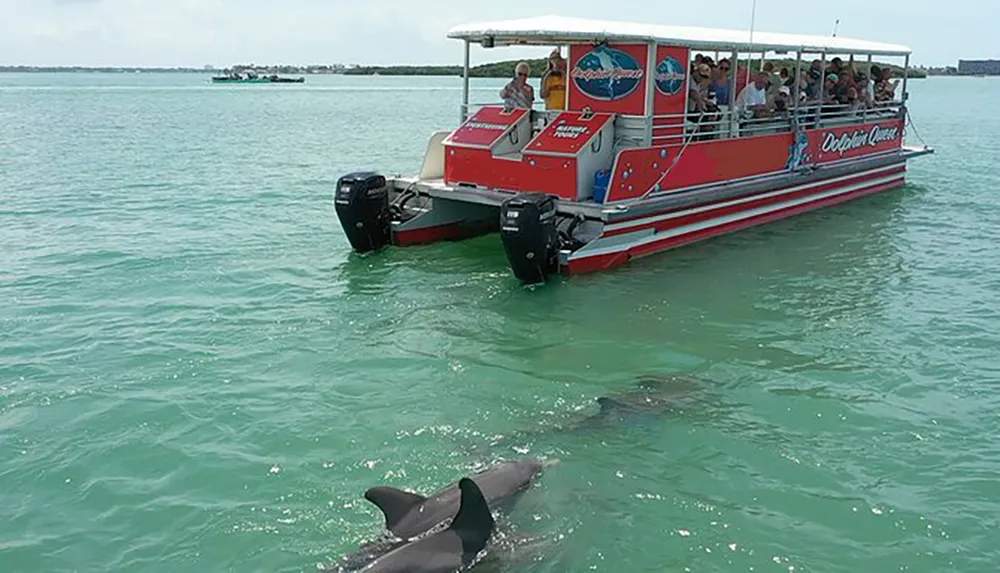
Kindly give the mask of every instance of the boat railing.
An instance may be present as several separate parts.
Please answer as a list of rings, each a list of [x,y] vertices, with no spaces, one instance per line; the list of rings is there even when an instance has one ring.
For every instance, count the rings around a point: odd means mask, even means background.
[[[731,110],[725,105],[718,106],[718,110],[701,114],[696,112],[643,116],[617,116],[615,124],[615,148],[672,145],[684,145],[686,141],[702,141],[749,137],[792,132],[796,122],[804,129],[866,123],[874,120],[901,117],[903,103],[897,100],[856,105],[805,103],[771,116],[759,118],[749,117]],[[532,138],[548,125],[562,110],[531,109]],[[469,116],[484,107],[502,107],[504,102],[470,103]],[[544,102],[536,102],[536,106],[543,107]]]
[[[749,137],[779,133],[793,132],[796,121],[804,129],[866,123],[874,120],[896,118],[902,113],[902,101],[886,101],[866,105],[820,104],[811,102],[767,117],[755,118],[732,112],[725,106],[719,106],[719,110],[704,113],[692,112],[681,114],[665,114],[652,117],[651,145],[683,145],[687,140],[696,141]]]

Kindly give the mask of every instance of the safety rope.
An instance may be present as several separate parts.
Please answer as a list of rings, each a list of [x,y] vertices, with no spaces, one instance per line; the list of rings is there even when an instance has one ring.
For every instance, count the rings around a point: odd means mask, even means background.
[[[907,125],[913,129],[913,131],[917,138],[926,150],[929,147],[920,135],[912,118],[909,108],[907,106],[906,113]]]

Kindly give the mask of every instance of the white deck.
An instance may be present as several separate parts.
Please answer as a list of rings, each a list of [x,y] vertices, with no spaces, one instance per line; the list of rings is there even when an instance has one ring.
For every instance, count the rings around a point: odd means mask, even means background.
[[[526,44],[549,45],[602,40],[621,42],[654,42],[700,49],[735,50],[746,52],[777,51],[802,51],[811,53],[850,54],[869,54],[887,56],[906,56],[912,52],[908,46],[839,37],[791,34],[754,31],[751,37],[750,30],[736,30],[651,24],[576,18],[550,15],[531,18],[463,24],[450,29],[447,37],[479,42],[489,37],[498,45],[509,44]]]

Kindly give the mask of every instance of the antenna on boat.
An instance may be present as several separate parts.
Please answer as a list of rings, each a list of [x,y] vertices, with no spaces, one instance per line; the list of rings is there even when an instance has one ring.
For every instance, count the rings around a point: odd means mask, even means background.
[[[834,28],[832,36],[835,37],[837,36],[837,32],[839,25],[839,19],[840,18],[836,19]]]
[[[748,86],[750,82],[752,63],[752,58],[753,54],[752,49],[755,24],[756,0],[753,0],[752,4],[751,19],[749,34],[749,41],[747,58],[747,71],[745,85],[744,87]],[[734,71],[734,75],[738,72]],[[761,64],[763,67],[763,60]]]

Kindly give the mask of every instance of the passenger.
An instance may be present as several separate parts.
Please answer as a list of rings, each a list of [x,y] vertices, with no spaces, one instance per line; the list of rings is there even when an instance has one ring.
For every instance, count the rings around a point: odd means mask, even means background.
[[[838,79],[834,91],[834,95],[838,102],[842,104],[848,104],[848,94],[851,89],[857,89],[854,84],[853,73],[846,69],[842,69],[842,73],[838,75]],[[857,96],[855,93],[855,99]]]
[[[786,86],[790,88],[794,87],[795,79],[791,77],[789,69],[786,67],[782,67],[779,74],[781,81],[781,86]]]
[[[856,79],[856,73],[853,64],[853,59],[846,65],[841,65],[841,70],[838,74],[840,84],[845,92],[847,88],[852,87],[857,88],[859,87]]]
[[[843,67],[842,59],[838,57],[834,57],[831,62],[826,71],[827,74],[833,73],[834,74],[840,75]]]
[[[740,92],[736,99],[736,107],[744,117],[748,118],[752,117],[756,118],[768,115],[767,94],[766,90],[768,85],[769,77],[766,72],[759,72],[754,76],[754,81],[743,88]]]
[[[807,75],[807,90],[806,90],[808,99],[815,100],[818,94],[820,84],[824,76],[822,69],[822,62],[818,59],[814,59],[812,62]]]
[[[711,87],[715,90],[716,100],[718,105],[729,105],[730,101],[730,95],[729,84],[730,78],[729,73],[731,66],[728,59],[722,58],[718,63],[717,67],[713,69]]]
[[[515,77],[501,89],[500,96],[504,101],[506,109],[520,108],[527,109],[531,109],[534,101],[534,94],[533,87],[527,83],[530,72],[530,67],[528,63],[524,61],[520,61],[515,68]]]
[[[718,121],[719,108],[715,102],[716,95],[712,86],[712,71],[709,65],[701,62],[697,67],[689,82],[688,115],[688,120],[699,125],[696,131],[701,134],[694,139],[699,140],[707,139],[712,136],[705,134],[714,130],[714,122]],[[713,125],[702,125],[707,123]]]
[[[779,88],[782,84],[780,76],[774,72],[774,66],[773,62],[766,62],[763,67],[763,72],[767,74],[768,78],[768,83],[766,90],[769,100],[769,101],[773,102]]]
[[[694,60],[691,64],[690,70],[690,74],[693,75],[697,72],[697,68],[700,64],[704,63],[704,55],[699,53],[695,56]]]
[[[881,70],[881,79],[875,84],[875,100],[878,102],[890,102],[894,100],[895,96],[894,92],[899,83],[898,79],[891,83],[890,82],[892,72],[890,68],[886,67]]]
[[[838,74],[830,73],[825,79],[822,90],[823,92],[821,101],[817,102],[821,104],[821,113],[829,114],[840,107],[837,97],[837,87],[839,80]]]
[[[550,54],[547,68],[541,79],[541,96],[545,101],[547,110],[561,110],[565,109],[566,88],[566,66],[565,61],[561,56],[559,48],[555,48]]]
[[[859,99],[865,107],[872,107],[874,100],[874,84],[864,71],[858,71],[856,78],[857,88]]]
[[[707,111],[708,95],[708,85],[705,81],[705,74],[710,73],[710,69],[706,64],[702,63],[697,65],[691,76],[689,83],[688,112],[697,115],[697,113]]]
[[[878,82],[880,81],[882,72],[880,67],[876,65],[872,65],[869,69],[869,81],[871,85],[871,99],[873,106],[876,99],[876,91]]]
[[[800,101],[804,101],[808,100],[809,82],[808,75],[805,73],[801,73],[799,81],[799,93]]]
[[[850,85],[847,89],[845,98],[841,102],[845,109],[845,113],[848,115],[856,115],[859,110],[863,107],[863,103],[859,97],[858,91],[856,87]]]
[[[787,117],[791,107],[791,92],[789,87],[783,85],[778,88],[778,92],[774,100],[774,111],[776,117]]]

